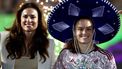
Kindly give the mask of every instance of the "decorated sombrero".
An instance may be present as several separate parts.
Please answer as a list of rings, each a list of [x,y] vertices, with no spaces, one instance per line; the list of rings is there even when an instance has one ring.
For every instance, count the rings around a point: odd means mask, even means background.
[[[69,39],[73,38],[73,34],[72,30],[74,22],[77,18],[78,17],[83,16],[87,16],[92,17],[93,20],[95,25],[96,34],[95,41],[98,43],[102,43],[107,41],[113,38],[117,33],[119,29],[120,25],[120,21],[119,17],[118,12],[114,6],[109,2],[106,0],[63,0],[63,1],[56,5],[49,16],[48,21],[48,30],[51,35],[55,38],[63,42],[67,41]]]

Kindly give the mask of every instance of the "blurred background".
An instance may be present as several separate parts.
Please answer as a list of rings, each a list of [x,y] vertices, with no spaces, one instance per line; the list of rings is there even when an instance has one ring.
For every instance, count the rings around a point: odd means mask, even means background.
[[[15,18],[16,13],[15,15],[15,13],[16,7],[18,3],[22,2],[23,0],[0,0],[0,32],[5,31],[5,28],[11,27]],[[100,44],[97,45],[103,49],[106,49],[113,53],[114,56],[117,64],[117,68],[120,69],[122,69],[122,14],[120,14],[120,20],[121,22],[120,29],[115,37],[111,40],[107,42]],[[40,7],[41,7],[44,13],[45,20],[47,21],[48,15],[51,13],[49,12],[53,9],[53,5],[54,6],[59,2],[61,2],[61,0],[32,0],[35,1],[38,3],[40,3]],[[55,39],[49,35],[49,38],[51,38],[55,40],[55,55],[58,56],[60,52],[63,47],[64,44],[61,42]],[[109,0],[114,6],[115,4],[115,6],[118,10],[122,10],[122,0]],[[28,1],[29,0],[25,0],[23,1]]]

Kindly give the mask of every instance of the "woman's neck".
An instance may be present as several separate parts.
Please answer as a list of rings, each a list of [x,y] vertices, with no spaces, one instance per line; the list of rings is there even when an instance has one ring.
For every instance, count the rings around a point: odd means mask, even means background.
[[[24,38],[27,40],[31,40],[35,32],[24,32],[26,37]]]
[[[79,44],[80,49],[81,53],[88,53],[92,51],[93,49],[94,51],[94,48],[93,43],[88,43],[90,44]]]
[[[25,36],[25,41],[24,39],[25,43],[25,47],[23,47],[27,49],[25,49],[25,53],[24,56],[29,56],[29,49],[32,43],[31,44],[33,36],[35,33],[36,32],[24,32]]]
[[[32,40],[32,38],[35,33],[36,32],[25,32],[25,44],[27,48],[29,47]]]

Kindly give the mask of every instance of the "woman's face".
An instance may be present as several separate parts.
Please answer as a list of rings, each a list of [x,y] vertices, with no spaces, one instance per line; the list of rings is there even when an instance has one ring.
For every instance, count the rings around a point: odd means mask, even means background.
[[[33,8],[27,8],[23,10],[21,16],[21,26],[24,32],[32,32],[36,30],[38,26],[38,15],[37,11]]]
[[[82,44],[87,44],[91,42],[93,35],[93,27],[91,21],[87,19],[83,19],[79,20],[76,24],[75,29],[75,34],[76,38],[78,41],[79,42]]]

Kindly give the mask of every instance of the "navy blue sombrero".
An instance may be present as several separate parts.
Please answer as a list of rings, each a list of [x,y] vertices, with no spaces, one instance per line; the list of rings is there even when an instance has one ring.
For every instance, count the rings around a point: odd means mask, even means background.
[[[63,42],[67,41],[69,39],[73,38],[72,28],[75,20],[79,17],[82,16],[87,16],[92,17],[92,18],[94,22],[96,32],[96,36],[95,41],[97,43],[102,43],[107,41],[113,38],[117,33],[119,29],[120,25],[120,21],[118,12],[114,6],[109,2],[106,0],[63,0],[63,1],[56,5],[49,16],[48,21],[48,30],[51,35],[55,38]]]

